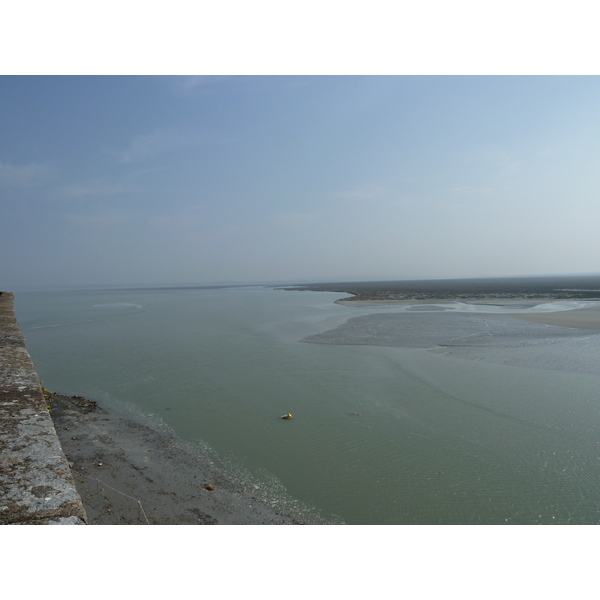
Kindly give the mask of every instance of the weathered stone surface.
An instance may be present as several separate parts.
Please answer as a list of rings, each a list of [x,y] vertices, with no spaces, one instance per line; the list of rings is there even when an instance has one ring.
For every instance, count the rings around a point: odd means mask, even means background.
[[[12,292],[1,292],[0,297],[0,524],[82,524],[88,521],[47,408],[39,379],[25,346],[25,341],[14,315],[14,300]]]

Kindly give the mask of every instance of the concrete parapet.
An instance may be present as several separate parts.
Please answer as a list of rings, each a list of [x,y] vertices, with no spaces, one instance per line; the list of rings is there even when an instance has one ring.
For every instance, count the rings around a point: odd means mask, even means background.
[[[14,298],[11,292],[0,292],[0,524],[83,524],[87,522],[87,517],[52,422],[35,368],[26,349],[24,337],[21,332],[14,314]]]

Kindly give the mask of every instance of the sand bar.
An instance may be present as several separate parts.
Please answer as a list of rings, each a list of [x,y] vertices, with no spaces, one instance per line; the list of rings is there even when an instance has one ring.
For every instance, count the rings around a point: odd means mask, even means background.
[[[600,306],[596,307],[586,308],[544,313],[533,313],[515,314],[514,317],[531,322],[549,325],[579,329],[600,330]]]

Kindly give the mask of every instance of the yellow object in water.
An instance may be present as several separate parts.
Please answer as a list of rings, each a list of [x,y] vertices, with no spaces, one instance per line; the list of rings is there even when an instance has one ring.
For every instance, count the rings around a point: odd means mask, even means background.
[[[287,413],[287,414],[282,416],[281,418],[284,419],[291,419],[294,417],[290,414],[292,413]]]

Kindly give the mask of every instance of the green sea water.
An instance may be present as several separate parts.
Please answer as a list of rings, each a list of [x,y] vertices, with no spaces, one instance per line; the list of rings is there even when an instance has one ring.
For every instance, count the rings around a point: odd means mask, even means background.
[[[321,292],[289,292],[258,286],[221,289],[173,289],[24,292],[15,294],[15,309],[32,359],[45,386],[57,392],[84,395],[107,407],[130,410],[171,428],[184,440],[212,447],[225,467],[245,474],[265,490],[274,490],[308,507],[322,521],[355,524],[472,524],[597,523],[600,519],[600,376],[568,365],[584,364],[600,347],[597,336],[549,328],[532,344],[528,327],[507,316],[489,315],[485,318],[486,344],[467,357],[427,349],[418,336],[437,319],[458,339],[467,325],[449,315],[423,311],[408,313],[411,341],[402,347],[357,344],[352,337],[323,338],[309,344],[302,339],[327,333],[357,315],[364,340],[378,315],[393,319],[394,309],[350,308],[333,303],[344,294]],[[521,358],[511,365],[508,334]],[[564,352],[572,358],[565,366],[556,362]],[[279,419],[290,411],[293,420]]]

